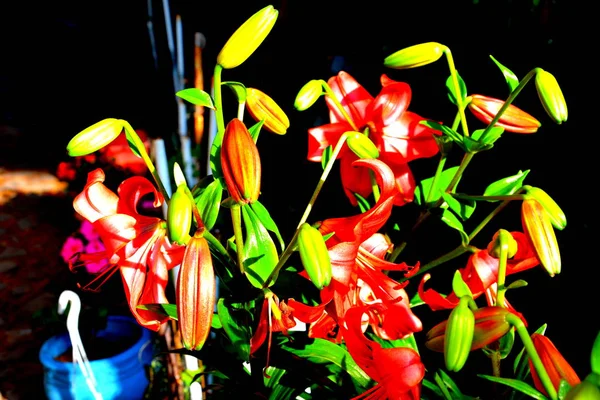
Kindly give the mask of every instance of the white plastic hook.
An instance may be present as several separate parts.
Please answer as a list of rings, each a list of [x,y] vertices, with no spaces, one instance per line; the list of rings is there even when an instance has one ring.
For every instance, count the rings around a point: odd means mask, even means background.
[[[69,290],[65,290],[60,295],[58,303],[58,313],[62,315],[66,310],[70,302],[70,307],[66,323],[72,347],[72,355],[73,363],[77,363],[82,373],[91,392],[96,400],[102,400],[102,396],[96,389],[97,382],[95,378],[87,357],[78,329],[78,323],[81,307],[81,303],[80,299],[76,293]]]

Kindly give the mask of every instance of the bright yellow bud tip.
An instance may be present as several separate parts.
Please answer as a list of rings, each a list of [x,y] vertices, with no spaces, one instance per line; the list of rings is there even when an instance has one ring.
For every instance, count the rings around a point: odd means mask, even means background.
[[[304,85],[300,90],[297,95],[295,99],[294,106],[298,111],[303,111],[311,107],[318,99],[323,93],[322,81],[318,80],[311,80]]]
[[[264,121],[264,128],[274,133],[282,135],[285,134],[290,125],[289,119],[285,113],[277,103],[273,99],[263,92],[254,88],[247,88],[246,106],[252,117],[257,121]]]
[[[359,132],[350,132],[350,135],[348,136],[347,143],[348,147],[361,159],[375,159],[379,157],[379,152],[376,146],[366,135]]]
[[[67,145],[67,149],[68,155],[74,157],[87,155],[99,150],[107,145],[117,138],[123,129],[123,121],[115,118],[107,118],[85,129],[72,138]]]
[[[254,14],[236,30],[226,43],[220,52],[217,58],[217,64],[226,69],[235,68],[244,62],[254,52],[267,36],[273,27],[278,15],[278,11],[270,4]]]
[[[418,67],[432,63],[438,60],[443,54],[445,46],[436,42],[428,42],[411,46],[398,51],[385,58],[384,62],[384,66],[395,69],[406,69]]]
[[[558,124],[567,121],[568,115],[567,105],[561,89],[555,77],[550,73],[541,69],[537,71],[535,82],[538,95],[543,106],[548,115]]]

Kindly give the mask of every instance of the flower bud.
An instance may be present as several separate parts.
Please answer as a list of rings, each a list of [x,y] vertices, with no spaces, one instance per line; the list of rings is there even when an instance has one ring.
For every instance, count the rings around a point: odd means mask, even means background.
[[[305,223],[299,228],[298,239],[298,248],[302,263],[309,278],[314,285],[320,290],[329,285],[332,277],[332,268],[329,253],[323,237],[320,231],[307,223]]]
[[[270,32],[274,25],[278,16],[278,11],[272,5],[268,5],[254,14],[239,27],[228,40],[220,52],[217,57],[217,64],[226,69],[236,68],[250,57]]]
[[[568,391],[566,396],[563,400],[600,400],[600,389],[597,385],[587,379],[574,386]]]
[[[68,155],[74,157],[87,155],[99,150],[106,146],[118,137],[123,128],[122,120],[112,118],[108,118],[94,124],[80,132],[71,139],[67,145],[67,149]]]
[[[531,337],[534,346],[551,381],[554,388],[558,391],[561,380],[566,380],[569,385],[573,386],[580,383],[580,379],[574,370],[557,349],[550,339],[541,334],[533,333]],[[547,396],[549,396],[540,380],[536,369],[530,358],[529,363],[530,370],[535,387]]]
[[[359,158],[364,159],[375,159],[379,157],[379,152],[377,148],[373,142],[366,135],[359,132],[350,132],[346,142],[348,146]]]
[[[247,88],[246,106],[252,117],[257,121],[264,120],[264,128],[272,132],[281,135],[285,134],[290,125],[290,121],[285,113],[277,103],[270,97],[258,89],[251,88]]]
[[[231,197],[239,204],[253,203],[257,200],[260,193],[261,175],[261,164],[258,149],[246,127],[241,120],[234,118],[227,125],[223,138],[221,150],[221,164],[223,175],[227,189]]]
[[[567,121],[568,115],[568,111],[565,99],[561,89],[555,77],[550,73],[542,69],[538,69],[535,81],[537,92],[540,100],[547,114],[558,124]]]
[[[528,134],[536,132],[541,125],[537,119],[515,106],[510,104],[500,117],[494,126],[502,127],[508,132]],[[505,103],[505,101],[486,96],[476,94],[471,96],[471,100],[468,107],[475,117],[487,124],[491,122]]]
[[[167,226],[170,240],[178,244],[185,244],[190,238],[189,234],[192,222],[192,201],[186,192],[186,188],[185,184],[181,184],[177,188],[175,192],[172,196],[169,202],[167,216]]]
[[[183,345],[186,349],[195,350],[200,350],[205,342],[210,332],[216,296],[216,283],[211,256],[207,240],[201,234],[197,233],[190,240],[186,248],[180,268],[177,280],[176,294],[178,319]]]
[[[450,371],[458,372],[464,365],[469,355],[473,338],[475,322],[474,315],[468,304],[470,300],[468,296],[464,296],[460,300],[459,304],[453,309],[449,316],[445,334],[444,345],[444,356],[446,368]]]
[[[492,256],[496,258],[500,258],[500,253],[502,246],[507,246],[507,258],[511,258],[515,255],[518,250],[518,243],[512,236],[509,232],[503,229],[496,232],[492,240],[487,247],[488,253]]]
[[[384,66],[395,69],[406,69],[423,66],[437,61],[443,54],[445,46],[442,45],[436,42],[428,42],[411,46],[400,50],[390,55],[384,59]]]
[[[311,107],[318,99],[323,93],[322,81],[318,80],[311,80],[304,85],[300,90],[297,95],[295,99],[294,106],[298,111],[303,111]]]
[[[552,277],[561,272],[561,260],[560,253],[554,230],[547,213],[542,205],[535,198],[529,198],[522,201],[521,218],[524,232],[530,240],[533,246],[538,259],[542,265],[550,275]]]
[[[561,230],[565,228],[567,223],[565,214],[555,201],[543,190],[536,187],[526,186],[526,195],[532,197],[540,203],[544,208],[552,224],[556,229]]]

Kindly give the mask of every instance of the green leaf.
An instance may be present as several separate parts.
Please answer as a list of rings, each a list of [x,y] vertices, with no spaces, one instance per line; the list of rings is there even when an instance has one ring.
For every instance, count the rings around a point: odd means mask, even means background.
[[[445,223],[450,227],[458,231],[461,236],[461,240],[463,245],[468,245],[469,241],[468,235],[464,232],[462,224],[459,220],[457,216],[451,211],[445,208],[442,215],[441,220]]]
[[[254,203],[250,204],[251,207],[266,229],[274,233],[278,240],[282,251],[284,250],[285,244],[278,228],[275,222],[270,215],[267,209],[257,200]]]
[[[515,74],[513,72],[498,61],[492,56],[490,54],[490,57],[495,64],[496,64],[503,74],[511,92],[519,85],[519,80]]]
[[[447,92],[449,100],[455,105],[458,105],[457,99],[457,95],[455,91],[453,80],[451,74],[447,79],[445,84],[448,92]],[[464,104],[464,101],[467,95],[467,90],[466,85],[464,81],[460,75],[456,72],[460,93],[460,97],[462,101],[462,104]]]
[[[252,126],[248,129],[248,131],[252,138],[255,143],[257,142],[261,129],[264,124],[264,120],[262,120],[257,122]]]
[[[198,196],[195,198],[195,202],[206,229],[211,230],[214,226],[217,220],[219,214],[221,201],[223,192],[223,188],[218,180],[212,180],[205,188],[200,188]]]
[[[242,216],[246,235],[244,239],[243,260],[247,278],[253,286],[260,289],[274,270],[278,262],[278,256],[276,247],[268,231],[252,208],[241,205]],[[268,283],[269,287],[274,283],[275,279]]]
[[[510,289],[514,289],[524,287],[528,285],[528,284],[525,280],[521,279],[518,279],[507,286],[507,290]]]
[[[558,393],[558,398],[562,400],[563,399],[564,399],[571,388],[571,386],[565,379],[561,379],[559,384]],[[592,400],[598,400],[596,399],[589,399]]]
[[[244,102],[246,101],[247,93],[245,85],[239,82],[233,81],[225,81],[221,83],[221,84],[230,88],[240,103]]]
[[[443,171],[438,178],[436,184],[436,188],[429,202],[434,203],[440,199],[441,195],[451,182],[459,167],[455,166]],[[415,202],[419,205],[423,206],[426,205],[426,197],[429,196],[430,189],[432,185],[434,177],[429,177],[431,178],[423,179],[416,187],[414,193]]]
[[[333,343],[327,340],[317,338],[312,342],[300,347],[293,347],[293,342],[281,345],[282,349],[287,351],[310,362],[317,364],[322,364],[331,363],[337,366],[342,370],[347,372],[358,385],[363,388],[367,387],[371,381],[370,377],[358,366],[347,351],[339,345]]]
[[[213,177],[221,182],[221,187],[226,187],[222,173],[221,162],[220,157],[222,142],[223,140],[224,130],[219,130],[216,134],[211,145],[209,161],[211,170]]]
[[[494,146],[491,144],[486,144],[476,140],[474,140],[470,137],[464,137],[463,142],[461,147],[467,152],[471,153],[475,153],[491,149]]]
[[[174,320],[178,320],[177,309],[176,304],[162,303],[157,303],[153,304],[147,304],[139,305],[135,308],[142,310],[147,310],[155,313],[161,315],[168,317]]]
[[[450,194],[443,191],[442,196],[443,198],[448,205],[450,209],[456,213],[463,221],[465,221],[470,218],[474,211],[476,206],[476,202],[472,200],[462,199],[457,199]]]
[[[600,332],[599,332],[596,337],[592,346],[591,357],[591,369],[593,373],[600,375]]]
[[[530,385],[520,380],[510,378],[506,378],[491,376],[490,375],[478,374],[479,377],[495,382],[503,384],[512,388],[533,398],[539,400],[548,400],[546,396],[540,392]]]
[[[372,332],[365,332],[366,336],[372,340],[380,344],[384,348],[409,348],[419,353],[419,349],[413,334],[408,335],[406,338],[391,340],[383,339],[378,336]]]
[[[324,149],[324,150],[322,154],[321,165],[323,170],[324,170],[332,155],[333,149],[333,148],[331,145]]]
[[[177,92],[176,95],[184,100],[195,105],[207,107],[214,110],[215,109],[213,101],[209,93],[206,92],[197,88],[188,88]]]
[[[518,191],[523,185],[524,180],[530,171],[531,170],[527,170],[523,171],[519,170],[517,174],[496,181],[487,186],[484,192],[483,196],[502,196],[511,195]],[[494,202],[499,200],[489,200],[487,201]]]
[[[366,199],[359,194],[357,193],[353,193],[357,201],[359,208],[360,212],[363,213],[369,210],[371,207],[367,199]]]
[[[135,131],[132,127],[127,121],[123,121],[124,128],[127,142],[129,146],[132,151],[136,156],[141,157],[142,151],[145,152],[145,146],[143,142]],[[143,149],[141,151],[138,149]]]
[[[422,382],[422,386],[434,392],[437,397],[439,398],[443,398],[443,394],[441,390],[438,386],[426,379],[423,379]]]
[[[504,128],[495,126],[489,129],[489,130],[483,138],[482,137],[483,132],[485,132],[485,129],[478,129],[473,132],[471,136],[472,139],[479,141],[484,145],[490,145],[495,143],[501,136],[504,132]]]
[[[426,304],[420,297],[417,291],[410,300],[410,307],[412,308],[421,305]]]
[[[458,298],[465,296],[473,297],[472,293],[468,285],[465,283],[459,270],[456,270],[453,277],[452,283],[452,287],[454,292]]]
[[[424,120],[419,123],[434,129],[440,131],[445,135],[458,144],[464,149],[463,140],[464,136],[447,126],[431,120]]]
[[[525,351],[524,346],[515,358],[513,365],[513,373],[515,374],[515,378],[524,381],[530,372],[528,364],[528,360],[529,358]],[[538,328],[534,333],[544,334],[547,326],[547,324],[544,324]]]
[[[250,340],[251,336],[250,325],[252,320],[252,316],[249,310],[254,307],[254,301],[242,303],[230,303],[223,298],[219,298],[217,305],[218,316],[224,330],[231,342],[239,357],[243,361],[249,361],[250,353]]]
[[[460,400],[464,399],[465,397],[458,387],[457,385],[452,379],[444,370],[440,369],[439,368],[438,372],[442,382],[451,392],[457,395]]]

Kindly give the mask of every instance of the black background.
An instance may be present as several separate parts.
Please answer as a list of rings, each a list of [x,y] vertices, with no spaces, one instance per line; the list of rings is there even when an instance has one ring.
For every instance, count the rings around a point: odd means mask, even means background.
[[[301,215],[320,174],[319,165],[306,161],[306,129],[325,120],[327,111],[322,101],[303,114],[292,108],[295,94],[308,79],[329,79],[333,58],[343,56],[346,69],[375,96],[378,92],[380,74],[409,83],[414,91],[410,109],[425,117],[451,123],[455,113],[446,96],[444,84],[449,69],[443,60],[416,70],[399,71],[383,68],[384,57],[404,47],[427,41],[438,41],[449,47],[469,92],[505,99],[508,93],[504,79],[488,55],[492,55],[520,77],[538,66],[556,75],[569,106],[569,120],[560,127],[552,122],[540,105],[532,80],[514,103],[539,119],[543,125],[535,135],[505,134],[492,151],[477,155],[465,174],[461,190],[481,192],[489,182],[530,168],[526,183],[543,188],[561,205],[569,220],[566,230],[557,233],[563,260],[563,273],[551,279],[540,267],[522,274],[531,285],[508,295],[515,307],[524,313],[533,329],[548,322],[547,333],[583,379],[589,371],[589,349],[600,327],[597,297],[597,220],[596,199],[597,99],[596,44],[591,12],[585,3],[564,0],[518,1],[395,1],[343,2],[339,1],[211,2],[171,1],[171,16],[182,15],[186,53],[187,87],[191,87],[194,32],[202,32],[207,40],[203,53],[205,82],[209,82],[216,56],[231,33],[254,12],[270,3],[281,11],[276,26],[260,48],[241,67],[223,73],[223,80],[234,80],[262,90],[275,99],[289,115],[292,124],[286,136],[263,134],[259,143],[264,168],[263,200],[287,238]],[[152,1],[159,65],[154,65],[147,27],[147,2],[106,0],[93,2],[72,1],[50,2],[6,2],[1,6],[0,125],[19,131],[17,137],[5,135],[0,144],[0,161],[5,165],[51,169],[66,158],[64,147],[73,134],[102,119],[112,117],[127,119],[134,128],[144,129],[153,137],[172,138],[178,124],[161,2]],[[335,167],[310,220],[354,213],[341,193]],[[520,229],[519,207],[507,207],[494,228]],[[417,179],[431,176],[434,160],[414,162]],[[482,234],[475,246],[485,246],[489,237]],[[14,153],[14,140],[26,151]],[[427,242],[435,249],[435,235]],[[442,292],[450,290],[437,280]]]

